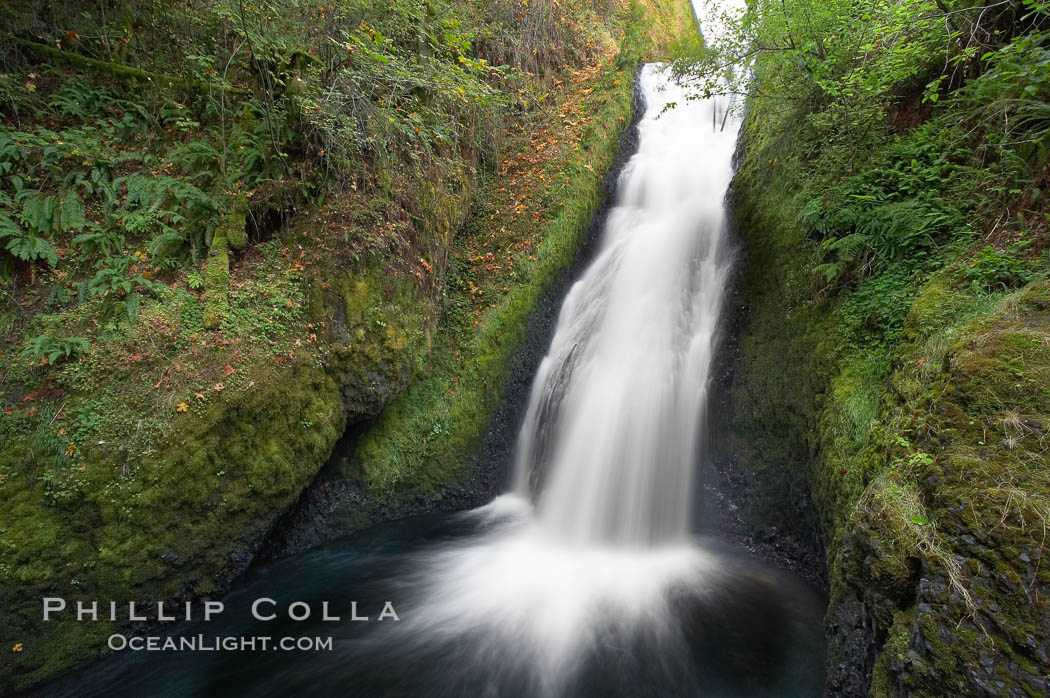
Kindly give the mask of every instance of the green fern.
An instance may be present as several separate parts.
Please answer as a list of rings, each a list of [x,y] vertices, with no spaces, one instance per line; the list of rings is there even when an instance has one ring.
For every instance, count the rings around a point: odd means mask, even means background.
[[[58,260],[58,254],[54,247],[44,239],[36,235],[30,230],[22,228],[6,214],[0,212],[0,241],[6,240],[5,249],[16,258],[28,263],[44,260],[52,267],[56,267]]]
[[[106,230],[93,226],[90,231],[74,237],[70,243],[75,246],[80,247],[85,256],[99,254],[106,256],[112,256],[124,248],[125,244],[124,236],[112,230]]]
[[[56,338],[47,334],[42,334],[28,341],[21,354],[22,357],[32,359],[37,363],[46,356],[48,364],[54,365],[61,360],[67,360],[81,353],[87,352],[90,346],[87,339],[79,337]]]

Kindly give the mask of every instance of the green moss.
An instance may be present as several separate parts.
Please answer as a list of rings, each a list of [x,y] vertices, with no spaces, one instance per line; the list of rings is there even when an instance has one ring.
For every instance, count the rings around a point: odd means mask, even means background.
[[[470,157],[427,175],[425,185],[390,166],[373,173],[390,196],[369,189],[366,222],[352,229],[368,242],[352,240],[343,219],[314,226],[305,213],[277,239],[244,251],[231,279],[230,251],[245,244],[247,199],[237,196],[215,230],[208,253],[201,300],[191,279],[180,278],[143,303],[138,320],[92,342],[92,352],[46,374],[63,387],[62,402],[41,400],[36,414],[23,405],[0,425],[5,447],[0,455],[0,605],[4,610],[0,642],[23,644],[24,652],[0,654],[0,691],[28,685],[97,655],[118,624],[39,621],[41,596],[125,600],[189,598],[223,593],[275,519],[315,476],[348,423],[372,418],[418,375],[410,394],[390,405],[369,431],[360,455],[347,465],[347,474],[374,493],[403,498],[413,492],[439,492],[464,475],[464,459],[497,404],[507,361],[525,333],[524,318],[556,273],[570,262],[601,195],[601,175],[615,155],[616,138],[629,121],[633,68],[650,47],[643,31],[644,11],[659,7],[686,47],[694,30],[678,0],[646,0],[609,21],[612,34],[627,33],[618,63],[602,72],[586,105],[587,125],[580,143],[560,165],[566,186],[546,192],[543,242],[497,306],[487,309],[477,321],[458,319],[435,331],[454,231],[462,226],[477,187]],[[347,531],[371,522],[363,509],[340,512]],[[71,323],[87,322],[89,303]],[[23,366],[17,377],[36,380]]]
[[[248,243],[247,230],[248,199],[244,196],[236,196],[219,226],[224,230],[229,247],[234,250],[242,249]]]
[[[21,682],[32,681],[88,658],[106,645],[97,639],[113,629],[111,624],[39,623],[40,597],[99,598],[123,601],[146,598],[164,599],[211,593],[218,577],[239,572],[236,560],[309,483],[346,424],[338,382],[315,365],[305,361],[255,372],[250,387],[228,389],[203,412],[180,417],[153,456],[122,476],[107,444],[99,444],[81,454],[82,480],[72,497],[47,504],[40,484],[6,482],[0,486],[13,501],[0,518],[0,579],[0,600],[6,612],[2,638],[9,646],[21,641],[25,648],[18,667]]]
[[[575,162],[566,167],[576,175],[562,195],[565,202],[537,250],[535,263],[520,275],[529,280],[513,287],[498,306],[487,312],[477,324],[481,327],[467,343],[452,349],[447,342],[430,361],[445,370],[428,371],[417,380],[408,391],[385,410],[375,425],[364,435],[352,467],[363,474],[368,487],[379,494],[422,492],[432,494],[463,476],[464,454],[469,452],[498,403],[508,361],[525,334],[525,317],[557,271],[571,263],[594,209],[600,201],[601,173],[612,161],[619,129],[627,122],[631,103],[630,72],[624,71],[605,79],[609,88],[614,79],[621,81],[617,99],[606,103],[594,119],[597,123],[587,150],[593,166],[585,167]]]
[[[219,327],[228,314],[229,305],[228,301],[230,280],[229,267],[229,253],[225,227],[220,226],[215,232],[209,250],[205,274],[204,287],[205,296],[204,327],[213,329]]]

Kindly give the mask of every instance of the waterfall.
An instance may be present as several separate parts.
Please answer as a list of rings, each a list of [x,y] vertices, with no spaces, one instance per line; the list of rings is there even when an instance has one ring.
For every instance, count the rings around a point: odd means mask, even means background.
[[[513,491],[463,516],[480,528],[476,537],[430,548],[407,585],[424,591],[406,612],[414,622],[397,640],[399,648],[440,659],[451,675],[442,679],[457,694],[480,675],[489,677],[494,695],[570,696],[586,670],[593,685],[607,670],[596,668],[611,655],[623,661],[655,651],[661,661],[648,669],[679,688],[653,692],[665,696],[698,684],[690,653],[697,622],[681,622],[682,608],[718,607],[713,600],[725,590],[750,585],[718,554],[691,539],[690,517],[708,381],[730,256],[727,250],[724,199],[730,181],[738,120],[730,113],[727,99],[690,99],[662,65],[649,64],[640,73],[646,108],[638,127],[638,149],[621,174],[616,204],[608,216],[596,258],[565,298],[549,351],[535,377],[517,447],[516,484]],[[751,602],[754,612],[762,613],[760,600]],[[465,682],[456,689],[458,670]]]
[[[639,124],[639,148],[620,176],[618,202],[606,222],[600,254],[565,298],[550,350],[537,371],[518,444],[515,491],[535,497],[539,520],[552,536],[575,540],[642,545],[687,537],[694,494],[693,478],[702,430],[710,367],[730,257],[726,248],[726,219],[723,201],[732,173],[731,163],[738,122],[726,119],[727,99],[688,100],[686,90],[667,75],[664,65],[648,64],[640,75],[647,110]]]

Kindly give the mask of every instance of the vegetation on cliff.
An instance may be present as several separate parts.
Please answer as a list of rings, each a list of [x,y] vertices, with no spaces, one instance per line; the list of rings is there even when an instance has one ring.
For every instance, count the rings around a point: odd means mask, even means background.
[[[644,53],[694,50],[696,43],[687,5],[669,0],[530,2],[277,2],[48,5],[9,3],[0,8],[6,30],[0,77],[0,301],[0,443],[0,593],[2,640],[22,651],[1,655],[3,688],[30,683],[102,651],[113,623],[39,623],[40,598],[183,599],[216,593],[245,568],[271,524],[313,478],[348,424],[374,417],[418,376],[413,392],[384,415],[362,466],[369,493],[389,493],[394,484],[433,491],[463,476],[458,466],[499,395],[493,387],[522,330],[524,312],[557,267],[566,264],[597,196],[619,130],[629,121],[632,66]],[[519,195],[501,179],[536,161]],[[439,432],[449,437],[436,453],[418,446]]]
[[[1037,0],[984,5],[916,0],[901,3],[801,2],[789,4],[757,0],[734,25],[740,42],[704,67],[707,90],[721,89],[712,67],[734,66],[731,88],[749,91],[736,193],[737,219],[748,253],[740,291],[751,308],[740,337],[740,359],[729,394],[735,411],[720,424],[728,435],[727,448],[763,487],[812,495],[825,532],[831,581],[829,690],[842,695],[1045,695],[1050,667],[1050,576],[1045,568],[1045,524],[1050,512],[1050,402],[1050,306],[1047,302],[1048,226],[1045,203],[1050,136],[1050,8]]]

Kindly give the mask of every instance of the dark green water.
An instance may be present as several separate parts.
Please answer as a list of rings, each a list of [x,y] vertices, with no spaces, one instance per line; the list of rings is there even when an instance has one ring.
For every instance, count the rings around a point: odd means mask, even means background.
[[[823,686],[822,601],[798,579],[741,555],[713,538],[699,538],[692,547],[706,571],[695,582],[678,580],[660,588],[665,600],[653,608],[635,600],[630,582],[606,577],[599,562],[565,570],[569,577],[551,577],[551,570],[532,567],[545,559],[519,555],[520,568],[510,570],[497,551],[530,525],[519,516],[496,516],[481,511],[400,521],[255,570],[237,590],[224,598],[225,612],[210,621],[182,624],[176,636],[254,636],[332,639],[332,650],[286,651],[122,651],[42,689],[45,696],[461,696],[820,696]],[[539,606],[527,592],[542,580],[566,587],[564,597]],[[251,618],[251,603],[262,596],[277,601],[278,619],[262,622]],[[294,600],[311,605],[311,619],[296,623],[281,611]],[[646,552],[623,569],[656,575],[667,573],[659,559],[648,570]],[[386,600],[391,601],[401,620],[374,620]],[[321,621],[321,603],[326,600],[341,622]],[[559,618],[590,627],[583,635],[561,625]],[[349,621],[353,601],[370,622]],[[447,573],[461,574],[465,563],[469,580],[449,581]],[[493,599],[512,599],[507,609],[492,606]],[[624,598],[608,597],[608,588],[617,588]],[[520,608],[515,605],[516,585],[521,585]]]

